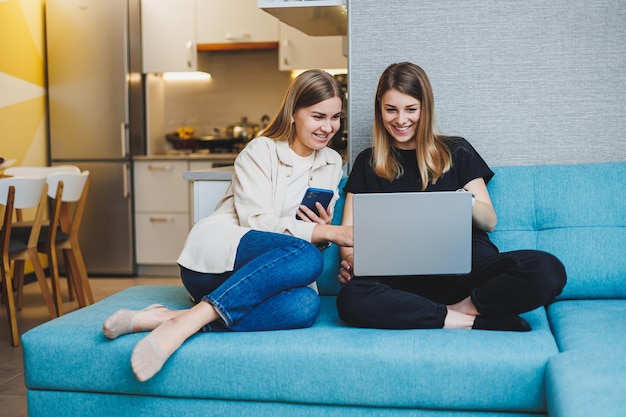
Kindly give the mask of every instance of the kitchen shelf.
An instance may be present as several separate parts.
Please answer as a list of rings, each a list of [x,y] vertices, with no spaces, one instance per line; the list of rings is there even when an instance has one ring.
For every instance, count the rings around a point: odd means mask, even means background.
[[[247,43],[222,43],[200,44],[197,45],[197,51],[200,52],[231,51],[239,51],[262,50],[278,50],[279,44],[278,42],[251,42]]]

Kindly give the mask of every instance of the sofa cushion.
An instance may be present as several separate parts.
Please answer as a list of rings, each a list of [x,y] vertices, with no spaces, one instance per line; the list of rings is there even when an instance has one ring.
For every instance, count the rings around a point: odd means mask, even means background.
[[[548,308],[548,317],[560,351],[579,351],[591,353],[601,357],[606,353],[614,351],[621,352],[624,361],[626,361],[626,328],[624,324],[626,315],[626,300],[566,300],[553,303]],[[623,379],[626,381],[626,374]]]
[[[399,331],[346,328],[338,319],[334,297],[322,297],[321,315],[310,329],[252,333],[200,333],[188,340],[171,358],[154,378],[144,383],[139,383],[131,372],[129,360],[133,347],[146,334],[132,334],[110,341],[101,332],[102,321],[119,308],[139,309],[158,301],[172,308],[185,308],[191,305],[183,287],[139,286],[130,288],[97,303],[46,323],[23,335],[26,386],[31,391],[71,391],[221,400],[237,400],[300,404],[357,405],[368,407],[390,407],[457,410],[489,410],[542,413],[546,409],[544,374],[547,359],[558,352],[543,309],[537,309],[524,315],[534,328],[528,333],[450,330],[411,330]]]
[[[573,351],[564,353],[551,358],[548,364],[546,375],[546,383],[548,410],[550,417],[588,417],[592,416],[613,417],[621,417],[626,416],[626,364],[623,351],[609,353]]]
[[[519,249],[537,249],[552,253],[564,263],[569,280],[559,299],[608,298],[626,298],[626,258],[623,254],[623,249],[626,245],[626,191],[626,163],[596,163],[594,164],[494,167],[495,176],[489,184],[490,193],[499,219],[497,227],[491,236],[495,244],[503,251]]]

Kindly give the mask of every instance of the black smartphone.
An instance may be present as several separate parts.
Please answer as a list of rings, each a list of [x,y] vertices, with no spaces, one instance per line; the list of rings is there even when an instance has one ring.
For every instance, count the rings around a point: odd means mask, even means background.
[[[327,209],[334,194],[332,190],[316,188],[308,188],[306,191],[301,203],[309,208],[319,216],[319,213],[315,204],[316,202],[320,202],[325,209]],[[296,218],[300,219],[300,218],[296,213]]]

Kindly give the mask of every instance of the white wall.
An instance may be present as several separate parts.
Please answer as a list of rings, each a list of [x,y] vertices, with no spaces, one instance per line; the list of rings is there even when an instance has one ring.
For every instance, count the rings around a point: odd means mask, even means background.
[[[445,0],[354,0],[349,2],[349,133],[352,161],[363,148],[370,146],[374,95],[379,75],[388,64],[410,60],[426,69],[434,89],[437,121],[443,133],[461,135],[471,141],[490,165],[519,165],[549,163],[572,163],[626,160],[626,2],[618,0],[553,0],[503,1],[469,0],[465,1]]]

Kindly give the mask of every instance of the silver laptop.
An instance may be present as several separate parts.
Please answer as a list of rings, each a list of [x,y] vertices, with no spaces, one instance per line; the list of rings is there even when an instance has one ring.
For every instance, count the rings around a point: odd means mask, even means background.
[[[467,192],[412,192],[410,193],[389,193],[355,194],[353,202],[354,242],[354,275],[359,276],[381,276],[463,274],[471,272],[472,220],[471,215],[472,207],[471,194]]]

